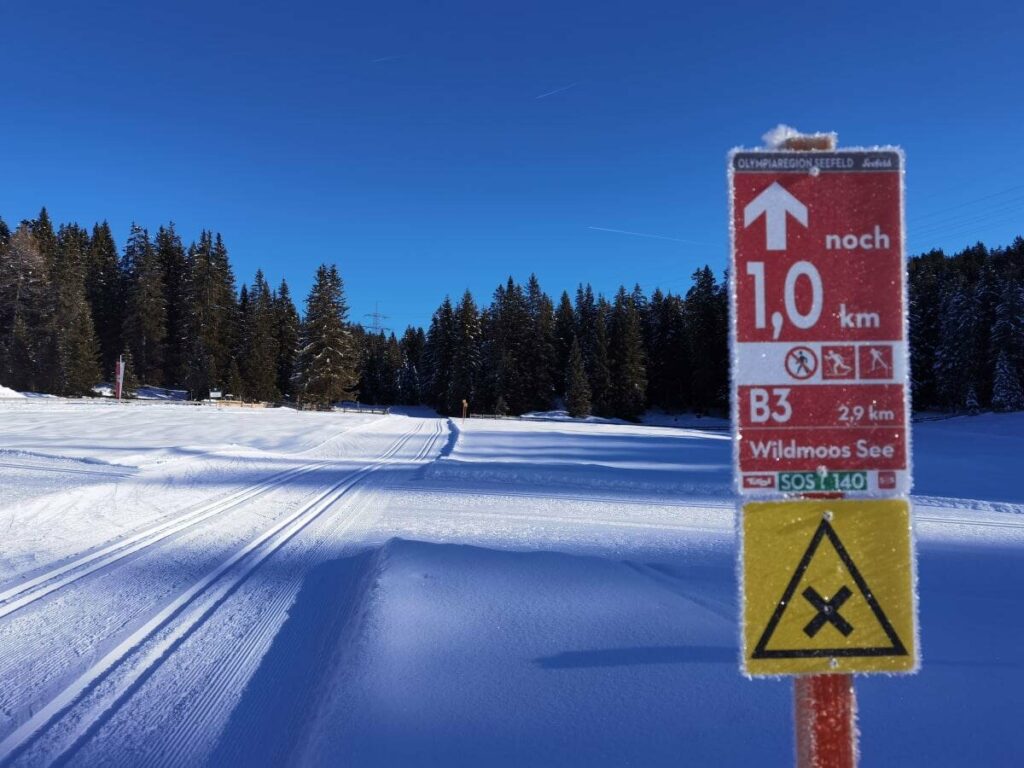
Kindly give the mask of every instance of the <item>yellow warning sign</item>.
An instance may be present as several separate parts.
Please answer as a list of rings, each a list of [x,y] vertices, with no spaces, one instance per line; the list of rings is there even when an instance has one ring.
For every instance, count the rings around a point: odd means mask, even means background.
[[[911,672],[917,670],[916,619],[909,509],[906,500],[802,500],[745,504],[742,526],[744,672],[753,675],[887,672]]]

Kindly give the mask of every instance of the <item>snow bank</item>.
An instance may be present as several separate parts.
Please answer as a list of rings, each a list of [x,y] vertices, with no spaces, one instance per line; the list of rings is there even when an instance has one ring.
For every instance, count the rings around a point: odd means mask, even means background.
[[[6,387],[0,385],[0,398],[16,398],[20,399],[26,397],[21,393]]]

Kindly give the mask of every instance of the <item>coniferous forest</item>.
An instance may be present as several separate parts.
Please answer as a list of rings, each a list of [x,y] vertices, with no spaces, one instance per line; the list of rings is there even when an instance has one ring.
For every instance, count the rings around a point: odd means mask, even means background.
[[[460,414],[464,398],[472,413],[516,414],[563,405],[574,416],[594,415],[635,419],[649,408],[725,413],[728,399],[727,300],[725,279],[707,267],[696,270],[685,294],[620,287],[613,297],[597,294],[585,283],[553,300],[533,275],[523,286],[508,277],[483,304],[468,292],[439,304],[428,329],[409,327],[399,336],[370,330],[349,321],[343,281],[336,266],[321,265],[300,315],[286,281],[271,287],[260,270],[239,288],[221,235],[203,230],[187,247],[172,223],[153,233],[133,224],[122,250],[106,222],[87,229],[72,223],[55,227],[44,208],[37,217],[12,229],[0,219],[0,384],[18,390],[71,396],[92,395],[94,385],[112,378],[115,361],[123,354],[127,364],[125,388],[129,393],[142,384],[186,391],[197,400],[218,389],[242,399],[322,405],[357,398],[362,404],[426,404],[445,414]],[[980,243],[953,255],[935,251],[911,258],[908,268],[914,408],[958,411],[1024,410],[1024,237],[1007,247],[989,249]]]

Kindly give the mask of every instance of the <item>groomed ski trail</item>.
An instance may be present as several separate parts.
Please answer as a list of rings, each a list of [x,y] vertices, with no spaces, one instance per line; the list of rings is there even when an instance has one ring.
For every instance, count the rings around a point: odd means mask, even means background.
[[[394,458],[427,427],[426,420],[395,440],[381,456],[350,472],[253,539],[195,581],[67,685],[0,742],[0,766],[23,763],[46,764],[58,762],[84,742],[93,728],[130,697],[134,688],[220,606],[247,579],[274,554],[382,468],[397,463],[420,463],[430,455],[443,435],[443,422],[434,420],[432,433],[411,459]],[[148,529],[32,578],[1,593],[10,602],[0,605],[0,618],[86,575],[111,568],[131,553],[150,546],[217,513],[240,506],[300,476],[330,464],[320,461],[275,474],[270,478],[196,510],[185,521],[175,520]],[[61,731],[55,740],[42,738],[54,730]],[[349,520],[346,529],[358,518],[358,513]],[[88,707],[78,707],[86,699]]]

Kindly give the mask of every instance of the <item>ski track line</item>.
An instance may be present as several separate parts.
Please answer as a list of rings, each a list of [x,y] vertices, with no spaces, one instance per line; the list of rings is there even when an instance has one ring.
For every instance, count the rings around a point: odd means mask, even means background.
[[[98,688],[117,666],[154,635],[192,607],[191,613],[142,657],[135,668],[125,673],[125,679],[116,682],[113,691],[107,694],[76,721],[75,733],[70,744],[53,757],[53,763],[86,736],[93,726],[143,678],[257,568],[271,555],[317,518],[363,478],[386,464],[414,437],[422,431],[422,427],[401,437],[377,460],[348,474],[314,499],[268,529],[194,583],[32,715],[29,719],[0,742],[0,764],[9,764],[19,756],[53,720],[73,706],[91,691]],[[213,590],[202,605],[197,600],[238,564],[247,559],[239,573]]]
[[[142,759],[138,764],[159,768],[183,763],[181,758],[188,755],[189,746],[196,743],[195,732],[201,730],[217,712],[227,709],[231,698],[246,682],[272,642],[303,583],[304,574],[297,574],[286,586],[274,589],[271,603],[264,603],[265,609],[256,623],[247,626],[243,641],[223,664],[218,664],[213,675],[207,675],[199,664],[185,677],[175,679],[179,689],[191,691],[197,689],[200,676],[206,683],[204,694],[198,701],[192,701],[181,719],[176,719],[174,730],[158,729],[164,738],[156,742],[147,739],[151,759]],[[318,542],[309,547],[305,555],[308,560],[317,561],[322,557],[321,553],[328,544],[342,536],[370,512],[364,505],[339,525],[333,525]],[[443,426],[438,422],[432,435],[428,438],[412,461],[419,462],[427,458],[443,435]],[[365,482],[344,500],[350,508],[370,486]]]
[[[0,467],[5,468],[57,473],[68,474],[76,474],[105,477],[124,478],[134,476],[134,471],[99,470],[54,466],[35,465],[27,463],[0,461]]]
[[[268,493],[293,479],[323,467],[325,462],[318,462],[280,472],[256,484],[235,492],[225,498],[203,504],[193,512],[177,516],[142,531],[117,540],[99,549],[0,592],[0,619],[38,600],[54,591],[93,573],[104,570],[112,564],[153,545],[168,537],[193,527],[215,515],[232,510],[244,503]]]

